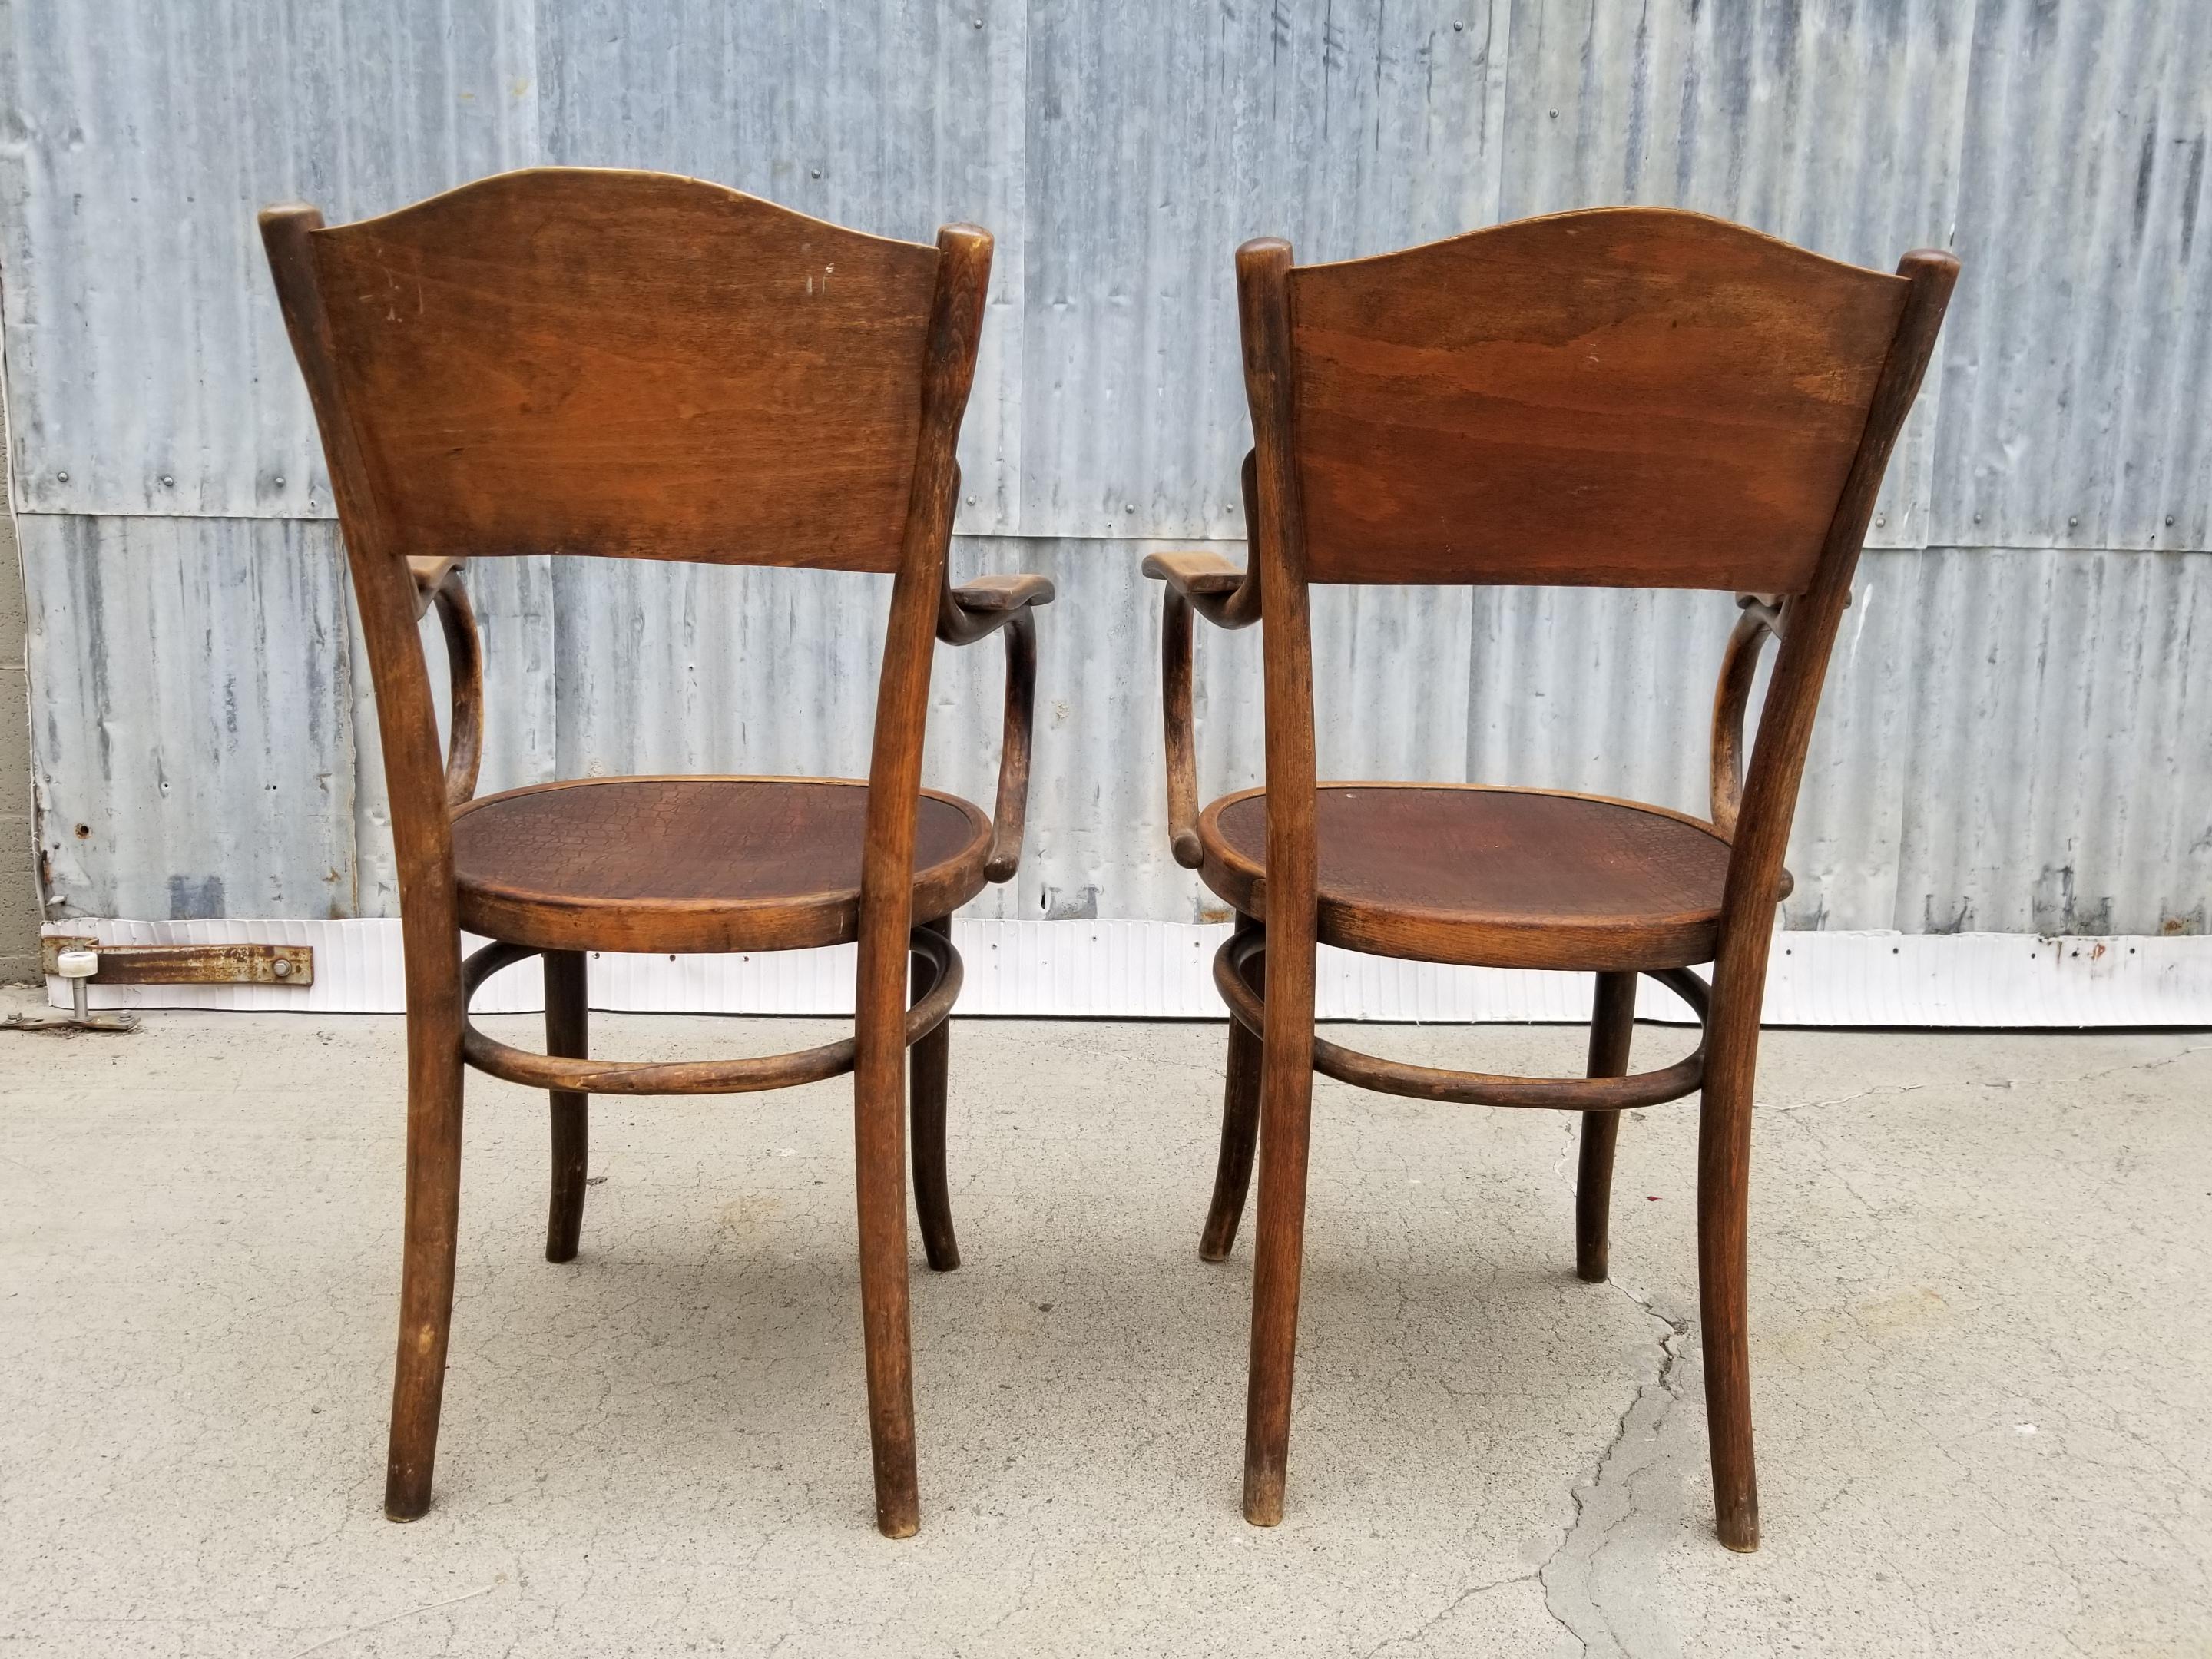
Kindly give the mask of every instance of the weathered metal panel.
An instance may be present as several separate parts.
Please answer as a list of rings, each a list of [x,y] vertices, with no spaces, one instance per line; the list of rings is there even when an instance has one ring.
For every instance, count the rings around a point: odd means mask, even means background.
[[[956,570],[1042,568],[1061,591],[1045,614],[1029,860],[976,913],[1011,920],[1207,919],[1213,902],[1166,854],[1157,685],[1158,589],[1136,570],[1149,545],[1243,535],[1235,467],[1245,442],[1230,255],[1246,235],[1288,234],[1307,259],[1360,254],[1516,215],[1605,200],[1680,203],[1750,222],[1839,257],[1885,264],[1911,244],[1955,242],[1967,263],[1940,368],[1908,432],[1875,539],[1936,547],[1869,554],[1831,678],[1791,849],[1796,927],[2199,932],[2212,872],[2207,674],[2192,638],[2212,560],[2157,552],[2212,537],[2212,289],[2203,246],[2212,9],[2185,0],[2100,8],[1999,0],[1831,0],[1776,8],[1546,0],[1416,5],[975,6],[439,0],[439,4],[0,1],[0,256],[29,582],[43,842],[59,908],[118,916],[389,915],[394,896],[372,698],[349,622],[332,526],[326,489],[250,222],[264,201],[306,195],[346,218],[532,159],[682,167],[888,234],[971,216],[1000,234],[987,353],[965,433],[968,493]],[[483,787],[631,769],[864,771],[888,586],[879,578],[511,559],[471,570],[493,682]],[[1315,607],[1323,773],[1548,783],[1703,807],[1705,710],[1730,606],[1720,595],[1327,591]],[[1200,629],[1201,784],[1208,795],[1257,780],[1260,635]],[[995,764],[1001,648],[939,651],[928,779],[988,801]]]
[[[1024,350],[1022,531],[1030,535],[1241,538],[1237,465],[1249,441],[1239,366],[1232,251],[1255,234],[1288,236],[1304,260],[1346,258],[1475,227],[1496,217],[1498,95],[1493,76],[1506,0],[1361,7],[1280,1],[1267,4],[1041,7],[1033,18],[1030,85],[1028,299]]]
[[[2128,3],[2051,5],[2047,0],[1979,0],[1973,28],[1973,117],[1966,130],[1957,245],[1968,274],[1948,330],[1932,539],[1955,545],[2212,549],[2212,183],[2206,160],[2212,133],[2212,6],[2201,0],[2128,0]]]
[[[2194,625],[2212,614],[2212,561],[2197,555],[1940,548],[1868,553],[1828,676],[1788,855],[1797,885],[1783,914],[1791,928],[2116,934],[2203,932],[2212,879],[2212,794],[2201,734],[2212,720],[2212,654],[2193,648]],[[1565,589],[1489,589],[1478,592],[1467,776],[1486,781],[1569,787],[1706,811],[1705,740],[1714,674],[1734,609],[1724,595]]]
[[[16,498],[27,511],[313,517],[331,511],[320,453],[263,261],[254,215],[271,202],[308,199],[337,221],[383,211],[475,176],[537,159],[535,0],[354,0],[301,6],[262,0],[10,1],[0,9],[0,218]]]
[[[1967,10],[1955,0],[1841,0],[1826,5],[1724,6],[1665,0],[1631,6],[1607,0],[1515,0],[1508,46],[1501,220],[1614,202],[1686,208],[1752,225],[1834,258],[1888,270],[1908,248],[1947,246],[1958,210],[1960,140],[1968,106]],[[1935,398],[1927,394],[1895,457],[1869,537],[1872,546],[1912,546],[1928,541]]]
[[[19,520],[29,597],[34,784],[51,917],[84,915],[160,919],[246,915],[338,917],[353,914],[355,762],[343,580],[331,526],[284,520],[107,518],[34,514]]]

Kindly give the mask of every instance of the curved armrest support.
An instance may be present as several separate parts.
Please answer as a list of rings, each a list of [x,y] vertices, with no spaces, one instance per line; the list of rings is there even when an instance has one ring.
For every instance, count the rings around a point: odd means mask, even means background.
[[[408,562],[416,585],[417,618],[434,605],[438,611],[447,646],[451,687],[451,726],[447,755],[446,793],[448,807],[464,805],[473,798],[481,763],[483,715],[483,665],[480,637],[470,600],[459,578],[460,561],[442,558],[410,558]]]
[[[1767,596],[1746,594],[1737,597],[1742,613],[1727,644],[1717,684],[1710,751],[1711,818],[1722,835],[1733,840],[1741,806],[1744,773],[1743,728],[1747,706],[1762,652],[1768,637],[1782,638],[1784,603]]]
[[[1180,866],[1195,870],[1202,860],[1196,826],[1198,812],[1193,688],[1194,674],[1193,610],[1224,629],[1239,629],[1259,619],[1257,571],[1239,571],[1212,552],[1155,553],[1143,561],[1143,574],[1167,583],[1163,611],[1162,665],[1169,823],[1172,854]]]
[[[993,818],[994,834],[986,865],[987,878],[997,884],[1011,879],[1018,869],[1024,837],[1030,766],[1037,647],[1033,608],[1051,602],[1055,593],[1049,580],[1036,574],[982,577],[956,589],[948,584],[941,595],[937,633],[940,641],[958,646],[972,643],[1003,629],[1007,644],[1004,723],[999,779]]]

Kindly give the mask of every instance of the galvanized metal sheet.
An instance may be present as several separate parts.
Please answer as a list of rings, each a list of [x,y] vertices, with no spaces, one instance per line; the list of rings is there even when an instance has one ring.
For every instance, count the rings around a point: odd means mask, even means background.
[[[343,917],[355,913],[353,690],[341,572],[331,528],[301,522],[25,515],[19,523],[30,603],[29,669],[37,693],[33,721],[33,777],[50,914],[163,919],[246,915]]]
[[[1470,228],[1495,218],[1503,0],[1358,8],[1284,1],[1261,5],[1041,8],[1032,20],[1027,193],[1030,223],[1023,407],[1021,529],[1029,535],[1242,538],[1237,465],[1249,441],[1240,373],[1232,255],[1239,242],[1261,234],[1290,237],[1303,260],[1342,258]]]
[[[1957,243],[1967,271],[1948,333],[1932,539],[1960,545],[2190,549],[2212,548],[2212,7],[2201,0],[2131,0],[2126,4],[2051,5],[2045,0],[1979,0],[1973,25],[1973,116],[1966,131]]]
[[[313,517],[331,511],[319,450],[264,266],[254,215],[276,201],[311,200],[334,222],[383,211],[475,176],[537,159],[535,0],[452,0],[396,6],[369,0],[296,7],[256,0],[10,1],[0,9],[0,94],[9,111],[0,155],[0,241],[17,502],[27,511]]]
[[[1797,883],[1783,917],[1790,928],[2108,934],[2202,933],[2212,880],[2212,794],[2201,734],[2212,714],[2212,655],[2191,648],[2194,627],[2212,604],[2212,561],[2199,556],[1976,549],[1869,552],[1832,662],[1787,860]],[[1486,781],[1570,787],[1706,811],[1705,740],[1713,676],[1734,609],[1724,596],[1602,590],[1479,589],[1468,776]]]

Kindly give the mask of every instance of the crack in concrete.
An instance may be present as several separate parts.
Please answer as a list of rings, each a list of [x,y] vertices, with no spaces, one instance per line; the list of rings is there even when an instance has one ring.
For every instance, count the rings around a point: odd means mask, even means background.
[[[1640,1511],[1636,1487],[1638,1476],[1659,1462],[1661,1433],[1684,1395],[1677,1375],[1687,1352],[1690,1321],[1662,1312],[1652,1297],[1613,1278],[1607,1282],[1660,1328],[1658,1365],[1641,1381],[1619,1415],[1613,1435],[1591,1467],[1588,1478],[1571,1488],[1575,1516],[1534,1575],[1543,1586],[1547,1612],[1579,1644],[1583,1654],[1627,1655],[1620,1625],[1602,1598],[1596,1574],[1597,1558],[1610,1547],[1618,1527]],[[1566,1124],[1571,1154],[1576,1133],[1574,1119]]]

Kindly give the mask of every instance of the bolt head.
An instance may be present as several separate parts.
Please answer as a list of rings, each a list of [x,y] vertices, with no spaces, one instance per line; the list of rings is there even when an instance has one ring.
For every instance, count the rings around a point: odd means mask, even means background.
[[[173,475],[164,474],[161,476],[160,482],[163,487],[173,487],[174,481]]]
[[[70,474],[65,471],[57,472],[57,481],[66,484],[70,480]]]
[[[282,979],[289,977],[292,970],[292,965],[289,959],[277,958],[272,965],[272,972],[275,977]]]

